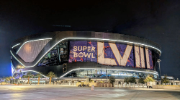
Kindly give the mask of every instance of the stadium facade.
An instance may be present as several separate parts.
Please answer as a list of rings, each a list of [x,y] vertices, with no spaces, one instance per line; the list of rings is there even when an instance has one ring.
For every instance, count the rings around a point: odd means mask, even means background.
[[[10,52],[12,56],[11,58],[12,68],[12,73],[16,78],[21,77],[28,72],[35,74],[39,72],[45,77],[51,71],[55,73],[58,78],[64,78],[68,77],[75,78],[81,78],[85,77],[96,78],[103,78],[113,76],[116,78],[135,77],[135,78],[144,77],[148,75],[153,75],[155,79],[159,77],[158,71],[159,72],[158,62],[157,62],[161,54],[160,47],[155,43],[149,40],[133,36],[131,36],[115,33],[96,32],[90,31],[57,31],[55,32],[49,32],[41,34],[36,34],[19,39],[15,41],[12,45]]]

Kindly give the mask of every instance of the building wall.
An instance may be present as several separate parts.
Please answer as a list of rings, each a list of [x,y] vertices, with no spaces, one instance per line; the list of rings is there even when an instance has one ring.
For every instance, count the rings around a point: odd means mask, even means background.
[[[57,45],[57,43],[60,43],[64,41],[71,40],[85,40],[89,39],[92,40],[96,39],[96,40],[104,42],[109,42],[107,41],[113,42],[113,40],[116,40],[116,42],[123,43],[131,45],[142,46],[144,47],[149,46],[149,50],[152,50],[152,52],[154,55],[158,55],[158,56],[153,56],[153,61],[155,61],[153,65],[154,65],[156,65],[156,61],[154,58],[158,59],[158,58],[161,53],[159,50],[160,50],[160,47],[155,43],[151,41],[144,39],[132,36],[125,35],[121,34],[108,33],[100,32],[93,32],[87,31],[89,32],[83,31],[85,32],[77,31],[58,31],[56,32],[50,32],[41,34],[37,34],[29,36],[16,40],[13,45],[17,44],[19,42],[22,47],[22,44],[26,42],[26,41],[42,39],[43,38],[52,38],[52,40],[44,42],[47,44],[40,47],[36,47],[37,45],[33,47],[34,48],[36,48],[31,51],[38,51],[36,50],[38,48],[42,48],[42,50],[39,49],[39,53],[36,53],[36,57],[32,58],[34,59],[26,59],[27,56],[27,58],[30,56],[28,55],[23,56],[25,57],[16,54],[16,53],[18,49],[15,49],[11,48],[11,51],[10,51],[13,57],[20,62],[19,65],[22,65],[27,68],[24,70],[32,69],[36,69],[43,72],[44,73],[46,73],[51,70],[53,71],[57,71],[58,76],[59,75],[62,73],[61,68],[63,68],[64,67],[60,67],[60,69],[59,70],[56,64],[55,67],[50,66],[48,67],[44,67],[44,71],[42,66],[42,68],[35,68],[38,64],[47,53]],[[80,65],[85,63],[81,63],[79,66],[79,63],[73,63],[63,62],[65,63],[67,63],[67,67],[68,67],[67,71],[76,67],[83,67]],[[88,63],[90,64],[85,64],[86,67],[90,65],[91,65],[90,67],[94,66],[94,65],[94,63]],[[62,62],[60,65],[60,66],[64,66]],[[144,60],[140,59],[138,60],[142,61]],[[155,70],[158,68],[155,66]],[[140,44],[137,44],[138,42]],[[153,47],[153,48],[150,47],[154,46]],[[33,54],[31,53],[30,53],[31,55]],[[99,65],[98,66],[100,65],[96,64],[95,65]],[[35,67],[34,68],[30,68],[33,67]],[[78,66],[73,66],[76,65]],[[134,44],[135,42],[136,44]],[[31,43],[30,45],[32,45]],[[112,68],[114,68],[113,66]]]

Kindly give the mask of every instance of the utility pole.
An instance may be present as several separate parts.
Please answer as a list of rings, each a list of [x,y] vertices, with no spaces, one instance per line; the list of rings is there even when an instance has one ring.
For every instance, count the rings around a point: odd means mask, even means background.
[[[159,69],[160,75],[159,75],[161,79],[161,73],[160,64],[161,60],[159,58],[157,61],[159,65]]]
[[[106,68],[106,80],[107,78],[107,66]]]
[[[107,66],[106,68],[106,79],[107,77]]]

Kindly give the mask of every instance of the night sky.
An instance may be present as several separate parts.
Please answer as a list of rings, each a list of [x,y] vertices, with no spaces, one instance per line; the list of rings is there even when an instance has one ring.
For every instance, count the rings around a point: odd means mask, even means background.
[[[51,0],[47,2],[45,0],[40,2],[33,0],[30,2],[23,2],[24,0],[19,1],[17,0],[12,0],[8,2],[8,0],[1,0],[0,3],[0,76],[11,76],[10,65],[10,54],[9,50],[13,41],[17,39],[28,35],[52,31],[65,31],[69,30],[74,31],[81,31],[116,32],[122,34],[132,35],[148,39],[153,41],[159,44],[162,48],[161,65],[162,75],[166,74],[169,76],[173,76],[176,78],[180,78],[180,14],[180,0],[140,0],[142,1],[136,0],[95,0],[97,1],[90,0],[86,0],[80,1],[76,0],[68,1],[65,0],[57,2],[54,2]],[[65,27],[62,25],[68,25],[72,27]]]

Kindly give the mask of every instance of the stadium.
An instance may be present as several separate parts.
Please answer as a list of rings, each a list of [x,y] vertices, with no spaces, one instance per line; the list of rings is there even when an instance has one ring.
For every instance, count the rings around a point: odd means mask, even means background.
[[[57,31],[55,32],[49,32],[40,34],[36,34],[24,37],[13,42],[10,50],[11,56],[12,75],[16,78],[21,77],[29,72],[35,75],[40,72],[43,77],[47,77],[48,72],[54,72],[58,79],[69,78],[73,79],[78,78],[96,78],[101,79],[106,78],[113,75],[117,79],[123,79],[126,77],[134,77],[137,79],[140,77],[145,77],[148,75],[153,75],[156,80],[159,76],[158,60],[161,54],[161,51],[159,45],[149,40],[143,38],[115,33],[98,32],[88,31]]]

